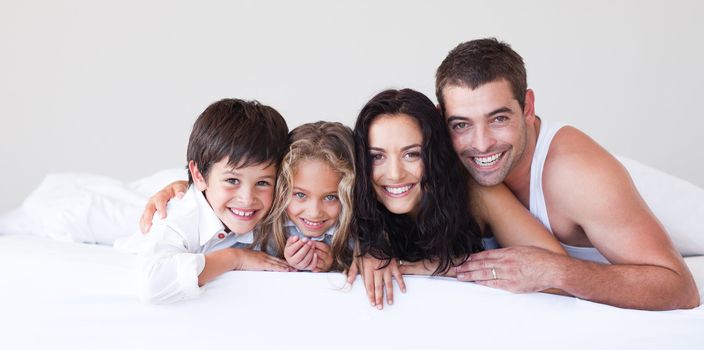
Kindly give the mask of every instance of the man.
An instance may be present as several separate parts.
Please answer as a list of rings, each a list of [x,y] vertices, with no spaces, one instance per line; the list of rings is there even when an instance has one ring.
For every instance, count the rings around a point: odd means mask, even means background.
[[[549,124],[536,117],[534,109],[535,93],[527,88],[525,68],[521,57],[506,44],[493,39],[480,39],[461,44],[451,51],[436,72],[436,94],[448,126],[455,150],[474,180],[484,187],[505,183],[517,197],[561,242],[571,257],[560,256],[534,247],[518,247],[485,251],[474,255],[457,269],[458,279],[518,292],[530,292],[556,288],[580,298],[626,308],[661,310],[695,307],[699,305],[699,296],[692,276],[661,225],[640,196],[624,167],[610,154],[586,135],[573,127]]]

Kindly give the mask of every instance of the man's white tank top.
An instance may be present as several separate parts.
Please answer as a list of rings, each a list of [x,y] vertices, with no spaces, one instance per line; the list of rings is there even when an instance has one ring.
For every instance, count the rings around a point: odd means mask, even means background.
[[[552,124],[542,120],[539,134],[531,165],[530,192],[529,210],[552,234],[552,229],[550,224],[542,186],[542,177],[544,165],[551,142],[555,135],[565,124],[558,123]],[[574,258],[602,263],[609,263],[607,259],[596,249],[592,247],[578,247],[560,243],[568,254]]]

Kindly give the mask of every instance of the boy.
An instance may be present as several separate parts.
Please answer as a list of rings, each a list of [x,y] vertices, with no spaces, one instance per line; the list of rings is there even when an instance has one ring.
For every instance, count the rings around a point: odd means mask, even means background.
[[[182,198],[170,201],[167,208],[168,216],[163,219],[155,219],[148,234],[143,237],[139,249],[141,257],[140,270],[141,299],[153,303],[167,303],[193,298],[203,292],[200,287],[229,270],[255,270],[288,271],[292,268],[284,261],[250,248],[257,225],[268,213],[273,201],[277,165],[286,149],[288,129],[285,121],[279,113],[271,107],[252,102],[235,99],[224,99],[208,106],[195,122],[189,141],[187,153],[190,186]]]

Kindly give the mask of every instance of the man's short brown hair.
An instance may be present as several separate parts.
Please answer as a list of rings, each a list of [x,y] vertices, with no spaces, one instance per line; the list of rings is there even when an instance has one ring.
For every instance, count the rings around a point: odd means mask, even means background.
[[[238,168],[261,164],[272,164],[277,165],[287,148],[288,128],[284,119],[275,109],[255,101],[246,101],[238,99],[223,99],[208,106],[201,114],[195,122],[190,136],[187,152],[187,160],[195,162],[201,174],[206,178],[212,165],[227,157],[229,165]],[[189,184],[194,183],[189,171]]]
[[[444,113],[444,104],[442,90],[448,86],[468,87],[474,89],[484,84],[501,79],[505,79],[510,83],[513,94],[522,109],[524,108],[527,85],[526,71],[522,57],[512,49],[509,45],[494,38],[487,38],[461,43],[451,51],[438,68],[436,74],[436,96]]]

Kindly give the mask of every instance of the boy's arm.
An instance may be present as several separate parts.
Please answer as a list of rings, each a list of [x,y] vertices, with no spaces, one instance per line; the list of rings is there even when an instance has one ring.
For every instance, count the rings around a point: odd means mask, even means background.
[[[158,304],[169,303],[197,297],[203,291],[199,287],[199,277],[205,266],[206,260],[204,255],[189,252],[187,239],[173,229],[163,224],[155,224],[150,231],[149,235],[145,236],[145,247],[140,253],[139,275],[140,297],[144,301]]]

